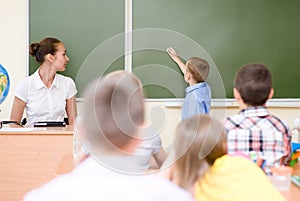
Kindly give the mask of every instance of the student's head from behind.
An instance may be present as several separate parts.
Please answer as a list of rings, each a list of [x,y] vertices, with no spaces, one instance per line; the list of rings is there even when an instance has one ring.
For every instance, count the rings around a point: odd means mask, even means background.
[[[252,64],[247,64],[241,67],[238,71],[235,77],[234,90],[234,94],[236,99],[241,98],[243,102],[247,105],[254,106],[260,106],[265,104],[267,100],[273,96],[272,79],[271,73],[269,69],[263,64],[257,63],[250,63]]]
[[[206,79],[209,73],[209,68],[210,68],[208,63],[206,60],[196,57],[192,57],[186,62],[187,72],[188,73],[190,73],[192,77],[197,83],[204,82]]]
[[[217,120],[207,115],[196,115],[192,117],[181,122],[178,127],[176,132],[175,147],[175,153],[178,160],[176,163],[177,170],[179,171],[178,176],[179,185],[180,185],[184,188],[196,181],[201,174],[201,173],[208,165],[212,165],[216,159],[226,154],[227,150],[226,140],[226,136],[224,132],[223,125]]]
[[[141,83],[137,77],[131,73],[123,71],[115,71],[100,79],[94,80],[84,92],[85,101],[83,109],[82,124],[84,128],[83,137],[79,130],[79,135],[84,138],[94,151],[98,151],[106,153],[126,152],[130,154],[135,148],[139,142],[139,131],[144,122],[144,97]]]
[[[38,43],[32,43],[29,48],[29,54],[34,57],[39,64],[40,64],[44,63],[46,55],[51,54],[51,55],[55,55],[58,50],[58,46],[63,43],[62,42],[56,38],[55,38],[47,37],[49,38],[45,38]]]

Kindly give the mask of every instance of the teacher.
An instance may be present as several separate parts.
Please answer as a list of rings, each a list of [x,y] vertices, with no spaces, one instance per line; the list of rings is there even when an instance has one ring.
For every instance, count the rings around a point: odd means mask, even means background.
[[[12,108],[10,120],[20,122],[23,116],[24,109],[26,108],[26,118],[28,127],[32,127],[36,121],[63,121],[66,114],[67,115],[69,124],[73,124],[77,115],[76,102],[76,96],[77,90],[74,81],[69,77],[58,74],[56,73],[59,72],[65,71],[69,59],[66,53],[66,49],[63,43],[59,39],[49,37],[44,39],[38,43],[31,43],[29,50],[29,54],[34,57],[40,66],[35,73],[21,81],[15,88],[15,95]]]

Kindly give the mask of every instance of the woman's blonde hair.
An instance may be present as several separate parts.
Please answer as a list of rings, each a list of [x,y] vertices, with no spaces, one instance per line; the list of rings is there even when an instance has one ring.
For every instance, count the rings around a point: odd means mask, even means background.
[[[223,126],[219,121],[214,119],[207,115],[196,115],[182,122],[178,126],[176,134],[175,147],[175,153],[178,160],[175,165],[177,173],[177,181],[178,185],[187,190],[196,182],[209,165],[212,165],[216,159],[227,153],[226,152],[226,136],[223,130]]]

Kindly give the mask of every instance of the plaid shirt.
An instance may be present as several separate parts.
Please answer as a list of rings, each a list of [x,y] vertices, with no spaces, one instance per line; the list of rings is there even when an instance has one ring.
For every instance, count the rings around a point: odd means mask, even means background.
[[[268,174],[270,173],[270,168],[276,164],[283,164],[287,165],[289,163],[291,156],[291,137],[287,125],[283,121],[276,117],[269,114],[268,110],[264,107],[261,106],[257,107],[250,107],[245,109],[241,111],[237,114],[227,118],[224,122],[225,131],[227,134],[228,154],[232,154],[236,152],[243,152],[249,155],[252,150],[257,153],[266,160],[265,172]]]

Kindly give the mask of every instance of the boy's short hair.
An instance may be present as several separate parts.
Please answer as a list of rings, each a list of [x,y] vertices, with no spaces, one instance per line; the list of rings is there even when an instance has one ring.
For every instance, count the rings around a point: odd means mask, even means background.
[[[87,139],[89,144],[94,145],[94,147],[99,147],[103,150],[108,151],[114,151],[111,149],[120,148],[129,143],[132,138],[136,138],[138,132],[144,121],[144,102],[143,89],[141,83],[137,77],[131,73],[123,71],[116,71],[111,73],[100,79],[96,79],[85,91],[85,100],[83,114],[83,121]]]
[[[252,64],[247,64],[241,67],[238,71],[235,77],[235,81],[234,86],[240,94],[240,95],[243,100],[243,102],[249,105],[254,106],[258,106],[263,105],[265,104],[269,97],[270,92],[272,88],[272,78],[270,70],[263,64],[257,63],[250,63]]]
[[[209,72],[209,68],[210,68],[208,63],[206,60],[196,57],[191,57],[186,63],[188,73],[189,71],[192,75],[192,76],[198,83],[203,82],[205,81],[207,77]]]

